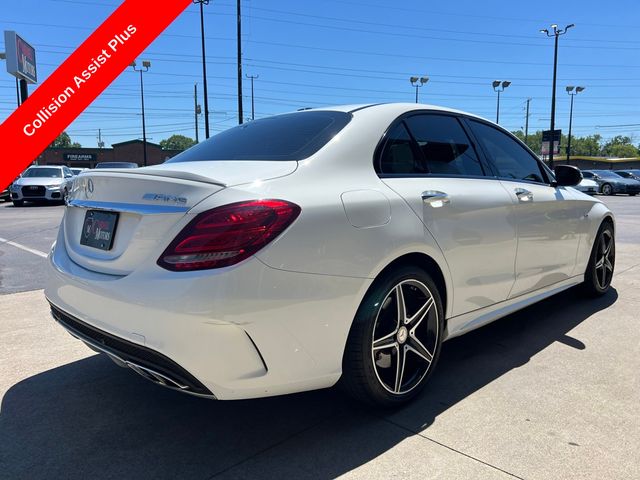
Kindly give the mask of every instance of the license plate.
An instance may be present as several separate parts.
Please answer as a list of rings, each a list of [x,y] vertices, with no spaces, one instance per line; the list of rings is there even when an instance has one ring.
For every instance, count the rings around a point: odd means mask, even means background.
[[[86,211],[80,242],[83,245],[107,251],[112,249],[119,213],[93,210]]]

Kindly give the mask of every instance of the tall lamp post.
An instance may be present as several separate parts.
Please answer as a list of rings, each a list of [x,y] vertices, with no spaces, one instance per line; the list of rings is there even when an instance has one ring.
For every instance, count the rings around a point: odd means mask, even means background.
[[[418,89],[428,82],[430,78],[425,76],[421,77],[416,77],[412,76],[411,78],[410,76],[410,82],[413,87],[415,87],[415,103],[418,103],[419,99]]]
[[[207,76],[206,61],[205,38],[204,15],[204,5],[208,5],[210,0],[193,0],[193,4],[199,4],[200,6],[201,45],[202,53],[203,84],[204,106],[205,128],[205,134],[207,140],[210,136],[209,115],[208,95]]]
[[[554,37],[554,59],[553,70],[552,95],[550,129],[552,138],[551,139],[549,153],[549,167],[553,169],[554,149],[555,112],[556,92],[557,69],[558,43],[559,36],[564,34],[571,28],[575,26],[574,24],[569,24],[563,29],[558,28],[557,24],[552,24],[551,26],[552,32],[547,29],[541,29],[540,32],[545,34],[549,37]]]
[[[497,99],[496,120],[496,124],[500,123],[499,122],[500,100],[500,93],[502,92],[511,85],[511,81],[504,81],[496,80],[492,82],[492,86],[495,92],[497,92]]]
[[[581,86],[573,87],[575,86],[567,86],[566,89],[567,93],[571,96],[570,109],[570,119],[569,128],[566,157],[567,163],[571,162],[570,161],[571,150],[572,128],[572,120],[573,110],[574,96],[581,92],[585,90],[585,87]]]
[[[146,132],[145,111],[144,94],[143,73],[148,71],[151,65],[151,61],[142,61],[142,68],[138,68],[135,61],[130,64],[133,70],[140,73],[141,102],[142,119],[143,137],[143,166],[147,166],[147,145]]]

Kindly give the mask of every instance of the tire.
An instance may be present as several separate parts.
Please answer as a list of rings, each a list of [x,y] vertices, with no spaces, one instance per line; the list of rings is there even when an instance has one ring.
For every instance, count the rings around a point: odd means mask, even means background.
[[[614,195],[614,191],[612,186],[610,184],[606,183],[602,185],[601,189],[601,193],[604,195]]]
[[[14,207],[23,207],[24,205],[24,201],[22,200],[13,200],[13,203]]]
[[[340,384],[355,399],[376,407],[395,407],[409,402],[423,389],[436,365],[439,357],[444,329],[444,312],[439,292],[431,277],[424,270],[411,266],[402,266],[385,274],[376,280],[359,307],[349,334],[343,360],[343,373]],[[405,306],[403,320],[399,321],[398,290],[402,295]],[[401,358],[403,367],[401,373],[398,362]]]
[[[610,287],[615,267],[615,238],[613,228],[610,222],[606,222],[601,225],[594,243],[585,275],[585,280],[583,285],[583,289],[587,295],[594,297],[601,296],[607,293]]]

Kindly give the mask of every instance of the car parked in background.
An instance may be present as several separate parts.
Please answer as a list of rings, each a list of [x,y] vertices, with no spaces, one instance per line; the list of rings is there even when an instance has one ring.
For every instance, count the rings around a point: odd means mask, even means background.
[[[599,192],[605,195],[626,194],[634,196],[640,193],[640,181],[626,178],[623,177],[610,170],[582,170],[583,177],[597,182],[599,186]]]
[[[39,201],[60,202],[64,202],[68,194],[71,190],[71,184],[74,176],[71,170],[65,166],[31,166],[10,186],[11,198],[15,206],[22,206],[25,201],[34,202]]]
[[[494,123],[459,111],[412,103],[343,106],[290,113],[256,120],[223,132],[160,165],[132,170],[93,170],[76,178],[51,256],[46,294],[55,320],[76,337],[149,380],[175,390],[209,398],[236,399],[277,395],[340,385],[357,398],[376,405],[395,406],[413,399],[430,377],[438,360],[441,343],[578,284],[590,295],[603,295],[609,288],[615,265],[614,218],[605,204],[572,188],[582,180],[577,168],[559,164],[552,173],[519,139]]]
[[[10,186],[8,186],[8,187],[1,191],[0,192],[0,201],[5,201],[5,202],[10,200],[10,189],[9,191]]]
[[[640,181],[640,169],[631,169],[627,170],[616,170],[615,173],[625,178],[630,179],[636,180]]]
[[[88,168],[70,168],[70,169],[74,175],[75,176],[76,176],[85,171],[91,170]]]
[[[583,178],[581,182],[573,188],[575,188],[580,191],[591,195],[595,194],[599,192],[599,187],[598,183],[591,179]]]
[[[112,169],[133,168],[139,168],[138,164],[133,162],[101,162],[95,165],[95,169]]]

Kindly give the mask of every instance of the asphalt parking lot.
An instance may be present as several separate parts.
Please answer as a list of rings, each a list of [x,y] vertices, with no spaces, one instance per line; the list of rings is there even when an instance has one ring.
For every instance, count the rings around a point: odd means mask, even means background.
[[[640,197],[601,197],[617,215],[617,262],[612,291],[602,299],[585,300],[575,288],[445,344],[440,362],[427,390],[415,403],[395,412],[372,411],[350,402],[334,389],[253,401],[217,402],[194,398],[156,387],[85,347],[52,322],[43,295],[43,265],[64,209],[58,205],[18,208],[0,203],[0,478],[319,478],[400,478],[477,479],[508,478],[547,479],[640,479],[640,332],[637,315],[640,308]]]

